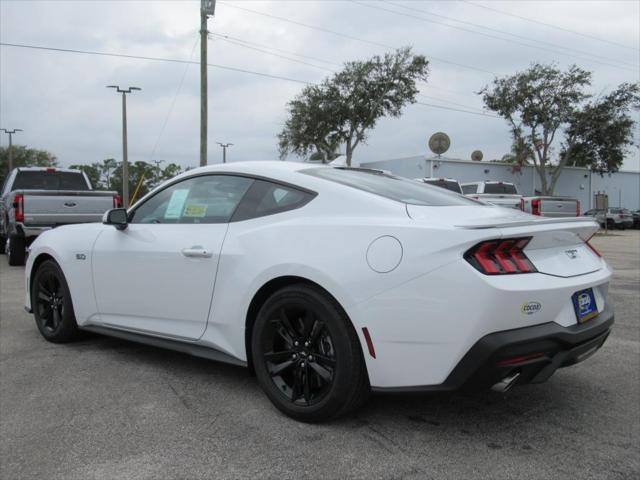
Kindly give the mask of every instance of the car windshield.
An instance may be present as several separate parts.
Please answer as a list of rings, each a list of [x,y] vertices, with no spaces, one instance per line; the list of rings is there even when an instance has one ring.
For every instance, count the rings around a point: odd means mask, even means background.
[[[436,180],[425,180],[424,183],[431,185],[436,186],[461,194],[462,191],[458,182],[450,180],[438,179]]]
[[[404,203],[423,206],[480,205],[475,201],[441,188],[437,188],[411,180],[387,174],[379,171],[353,168],[330,167],[304,169],[300,172],[313,176],[324,179]]]
[[[13,184],[13,190],[79,190],[83,191],[90,190],[84,177],[80,172],[48,171],[43,170],[41,171],[19,171]]]
[[[484,187],[484,193],[489,194],[518,194],[516,188],[513,184],[505,183],[486,183]]]

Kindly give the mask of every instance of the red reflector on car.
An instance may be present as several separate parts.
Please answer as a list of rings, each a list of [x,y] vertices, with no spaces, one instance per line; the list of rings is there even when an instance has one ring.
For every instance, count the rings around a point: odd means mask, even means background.
[[[537,270],[524,252],[524,249],[531,239],[530,237],[499,240],[491,240],[482,242],[473,247],[465,253],[464,258],[475,268],[481,272],[489,275],[506,274],[529,273],[537,272]]]
[[[521,363],[530,360],[543,357],[545,352],[537,352],[533,353],[510,357],[497,361],[495,365],[502,366],[511,365]]]
[[[367,345],[369,353],[373,358],[377,358],[376,357],[374,346],[370,335],[367,327],[363,327],[362,329]]]

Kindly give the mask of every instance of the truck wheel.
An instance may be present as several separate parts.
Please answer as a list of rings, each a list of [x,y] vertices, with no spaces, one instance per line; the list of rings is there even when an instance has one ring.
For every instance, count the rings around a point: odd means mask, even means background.
[[[22,236],[13,234],[9,236],[9,241],[6,248],[6,251],[9,265],[14,266],[20,266],[25,264],[26,250],[26,245],[25,238]]]

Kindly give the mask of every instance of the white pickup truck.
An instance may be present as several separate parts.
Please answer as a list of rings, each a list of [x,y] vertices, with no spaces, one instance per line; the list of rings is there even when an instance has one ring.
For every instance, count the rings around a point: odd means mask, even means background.
[[[78,170],[42,167],[15,168],[7,177],[0,193],[0,253],[6,253],[10,265],[23,265],[25,261],[26,249],[40,233],[55,227],[68,224],[96,222],[100,221],[105,211],[120,206],[120,196],[114,191],[94,191],[86,175]]]
[[[537,196],[533,197],[524,197],[521,202],[521,210],[534,215],[557,218],[564,218],[580,216],[580,201],[574,198],[565,197],[543,196]]]
[[[513,183],[498,181],[481,181],[461,184],[462,191],[465,196],[501,207],[520,209],[520,201],[522,197]]]

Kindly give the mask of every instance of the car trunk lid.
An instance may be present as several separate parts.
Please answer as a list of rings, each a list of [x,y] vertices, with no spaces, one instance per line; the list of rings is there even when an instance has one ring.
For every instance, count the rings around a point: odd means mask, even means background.
[[[602,268],[602,259],[585,243],[597,231],[598,225],[589,217],[558,218],[540,217],[492,206],[467,206],[431,207],[407,205],[407,213],[413,220],[435,226],[474,230],[487,230],[487,238],[511,238],[532,237],[525,249],[525,253],[539,272],[555,276],[568,277],[590,273]]]

